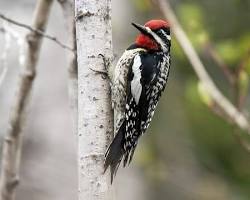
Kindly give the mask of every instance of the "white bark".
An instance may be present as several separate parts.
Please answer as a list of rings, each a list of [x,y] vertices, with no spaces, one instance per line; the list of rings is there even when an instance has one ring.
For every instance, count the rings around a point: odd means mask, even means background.
[[[102,57],[97,55],[102,54],[107,58],[112,58],[112,46],[111,19],[110,15],[111,11],[111,0],[95,0],[91,1],[75,0],[76,26],[77,50],[78,72],[78,133],[79,153],[78,157],[79,169],[79,200],[112,200],[112,195],[110,181],[110,174],[107,172],[103,174],[104,155],[109,139],[113,132],[113,120],[111,108],[110,95],[108,79],[102,75],[94,72],[94,71],[90,69],[104,70],[104,67]]]

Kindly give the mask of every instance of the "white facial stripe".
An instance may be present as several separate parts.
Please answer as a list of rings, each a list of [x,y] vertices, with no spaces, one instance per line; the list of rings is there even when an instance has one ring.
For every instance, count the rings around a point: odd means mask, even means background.
[[[149,32],[152,30],[148,27],[146,27],[146,30]]]
[[[153,37],[156,41],[161,47],[164,52],[167,52],[168,50],[166,47],[166,46],[163,40],[156,34],[148,27],[146,27],[146,29],[150,35],[154,36]]]

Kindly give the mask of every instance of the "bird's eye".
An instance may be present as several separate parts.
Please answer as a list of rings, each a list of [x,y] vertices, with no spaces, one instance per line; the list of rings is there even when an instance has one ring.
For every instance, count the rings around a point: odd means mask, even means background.
[[[159,35],[170,35],[170,29],[168,28],[162,28],[160,29],[154,30],[155,33]]]
[[[170,29],[168,28],[163,28],[163,31],[168,35],[170,35]]]

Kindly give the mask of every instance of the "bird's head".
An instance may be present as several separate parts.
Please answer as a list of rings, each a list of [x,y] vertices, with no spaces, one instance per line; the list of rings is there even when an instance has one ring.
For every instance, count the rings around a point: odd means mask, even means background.
[[[137,46],[144,48],[148,50],[153,50],[158,51],[156,50],[168,51],[171,43],[170,29],[170,25],[167,21],[161,20],[150,20],[143,26],[139,24],[133,23],[131,24],[140,31],[140,33],[137,37],[135,42]]]

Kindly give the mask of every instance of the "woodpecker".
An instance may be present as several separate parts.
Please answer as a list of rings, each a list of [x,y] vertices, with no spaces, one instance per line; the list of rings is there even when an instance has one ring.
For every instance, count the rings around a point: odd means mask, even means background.
[[[109,72],[111,81],[112,105],[114,112],[114,132],[115,136],[112,142],[108,148],[105,155],[104,172],[110,165],[111,175],[111,184],[122,159],[124,167],[131,162],[139,138],[147,129],[151,121],[160,97],[165,88],[169,73],[170,67],[170,48],[171,44],[170,25],[167,21],[161,20],[149,20],[144,26],[134,23],[131,24],[140,32],[135,41],[130,47],[126,49],[124,53],[118,61],[117,65]]]

